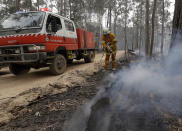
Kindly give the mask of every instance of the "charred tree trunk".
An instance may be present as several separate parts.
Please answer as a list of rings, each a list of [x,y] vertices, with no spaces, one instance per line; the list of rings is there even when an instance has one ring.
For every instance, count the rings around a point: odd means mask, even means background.
[[[181,9],[182,5],[182,0],[176,0],[175,3],[175,9],[173,21],[173,25],[172,38],[171,45],[170,47],[172,48],[177,45],[180,44],[182,44],[182,7]]]
[[[152,34],[151,43],[150,52],[150,56],[151,58],[153,53],[154,39],[155,25],[155,20],[156,6],[157,0],[154,0],[153,12],[152,17]]]
[[[146,0],[146,17],[145,24],[146,28],[145,26],[146,30],[145,28],[146,32],[145,45],[145,53],[147,57],[149,55],[148,51],[149,53],[149,45],[150,39],[149,34],[150,36],[149,31],[149,0]]]

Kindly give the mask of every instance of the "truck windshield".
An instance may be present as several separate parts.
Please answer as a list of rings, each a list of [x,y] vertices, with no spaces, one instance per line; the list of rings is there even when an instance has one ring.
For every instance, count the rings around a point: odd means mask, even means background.
[[[27,28],[34,28],[34,27],[38,28],[42,27],[43,21],[44,15],[45,17],[45,12],[31,12],[27,13],[18,13],[12,14],[4,18],[0,23],[0,30],[13,29],[22,28],[20,29]]]

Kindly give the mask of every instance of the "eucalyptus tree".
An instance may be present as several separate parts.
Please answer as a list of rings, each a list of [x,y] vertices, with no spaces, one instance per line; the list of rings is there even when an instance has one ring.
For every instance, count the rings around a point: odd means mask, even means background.
[[[156,14],[157,4],[157,0],[154,0],[153,5],[152,19],[152,34],[150,48],[150,57],[152,57],[153,52],[154,40],[155,26],[155,20]]]
[[[160,18],[158,22],[161,24],[161,29],[160,27],[161,33],[161,37],[160,50],[161,54],[163,54],[164,42],[166,34],[165,28],[168,26],[167,23],[170,23],[171,20],[170,17],[171,14],[168,10],[171,4],[172,3],[168,0],[161,0],[163,1],[158,1],[158,7],[159,5],[158,12],[159,17],[158,15],[159,19]]]
[[[182,8],[181,10],[182,5],[182,1],[180,0],[175,0],[175,8],[173,22],[173,26],[172,37],[171,48],[177,45],[182,43]]]
[[[145,8],[146,12],[145,15],[145,29],[146,33],[145,40],[145,55],[148,56],[149,54],[149,49],[150,37],[149,28],[150,28],[149,21],[149,16],[150,18],[149,13],[150,3],[149,5],[150,1],[151,0],[146,0],[146,4]]]

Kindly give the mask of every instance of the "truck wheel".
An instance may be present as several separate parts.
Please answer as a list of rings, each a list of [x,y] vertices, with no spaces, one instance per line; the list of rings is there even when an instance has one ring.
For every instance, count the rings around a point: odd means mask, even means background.
[[[64,56],[60,54],[57,54],[54,59],[51,65],[50,66],[50,70],[53,75],[59,75],[63,73],[65,72],[63,71],[65,71],[67,66],[67,62]]]
[[[31,68],[29,66],[25,65],[14,64],[10,64],[9,67],[10,72],[14,74],[15,75],[20,75],[25,74],[29,72]]]
[[[86,63],[90,63],[94,61],[95,56],[95,52],[94,51],[90,51],[86,57],[84,57],[85,64]]]

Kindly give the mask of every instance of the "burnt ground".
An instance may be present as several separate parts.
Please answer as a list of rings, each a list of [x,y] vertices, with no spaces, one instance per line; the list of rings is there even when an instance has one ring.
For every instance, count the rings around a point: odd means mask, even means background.
[[[24,130],[29,130],[33,131],[42,130],[48,131],[53,130],[58,130],[62,131],[63,129],[62,128],[65,120],[69,119],[77,108],[78,107],[83,104],[89,99],[90,99],[95,95],[97,91],[96,86],[101,81],[103,76],[102,72],[98,72],[95,76],[88,79],[87,81],[87,85],[82,86],[77,86],[73,88],[69,88],[68,91],[63,93],[50,96],[45,96],[42,98],[36,100],[28,105],[27,110],[28,111],[23,114],[22,114],[17,118],[11,121],[6,125],[0,128],[0,130],[9,131],[15,130],[19,131]]]
[[[158,101],[160,101],[160,97],[156,96],[153,94],[141,95],[136,91],[132,91],[128,98],[130,101],[125,108],[121,107],[116,107],[116,105],[112,103],[109,97],[99,99],[91,108],[91,113],[85,125],[84,129],[76,129],[72,131],[182,131],[182,114],[178,115],[172,114],[165,109],[160,105],[158,105]],[[87,78],[86,83],[69,88],[67,91],[59,94],[51,95],[46,95],[37,99],[29,104],[28,106],[15,108],[12,112],[17,117],[5,125],[0,125],[0,130],[5,131],[64,131],[65,122],[69,122],[76,110],[93,98],[97,93],[101,84],[103,88],[103,84],[107,86],[107,82],[103,82],[104,78],[111,72],[100,71]],[[108,125],[105,125],[107,120],[109,115],[110,119]],[[121,67],[124,65],[117,64]],[[75,121],[80,119],[74,118]],[[147,106],[147,108],[143,108],[143,106]],[[56,88],[61,88],[60,86]],[[79,114],[82,115],[83,113]]]
[[[182,131],[182,114],[178,115],[173,114],[169,112],[168,112],[159,105],[156,105],[155,101],[157,100],[157,99],[150,96],[150,95],[146,96],[142,96],[133,92],[132,93],[132,97],[138,97],[135,99],[131,98],[132,100],[132,105],[131,103],[124,109],[120,107],[114,107],[114,106],[110,101],[109,97],[105,97],[97,101],[95,105],[93,105],[91,113],[88,122],[86,126],[86,131]],[[145,98],[145,102],[143,101]],[[124,105],[119,105],[122,106]]]
[[[0,125],[0,130],[3,131],[38,131],[36,130],[43,131],[63,131],[63,126],[65,121],[69,120],[77,109],[79,107],[87,102],[94,97],[99,89],[97,88],[102,81],[110,72],[111,71],[103,72],[102,70],[87,78],[86,83],[81,85],[76,85],[75,87],[67,88],[69,89],[65,92],[59,94],[53,95],[46,95],[40,98],[38,98],[27,106],[25,107],[20,107],[13,109],[11,113],[18,117],[12,120],[7,124],[5,125]],[[119,65],[120,67],[123,65]],[[62,87],[58,87],[56,88],[60,88]]]

